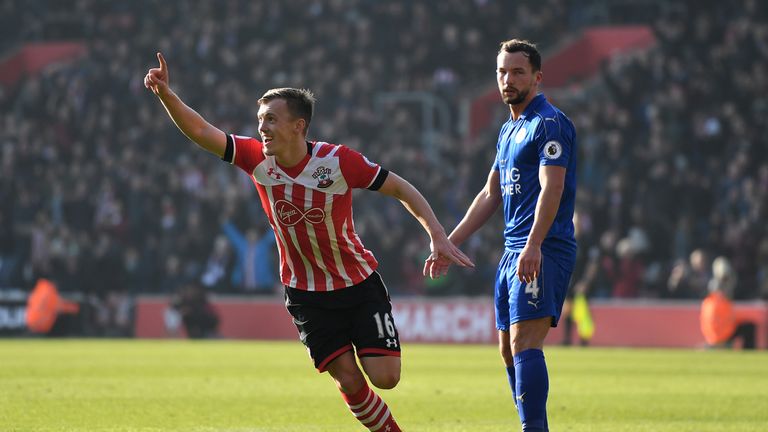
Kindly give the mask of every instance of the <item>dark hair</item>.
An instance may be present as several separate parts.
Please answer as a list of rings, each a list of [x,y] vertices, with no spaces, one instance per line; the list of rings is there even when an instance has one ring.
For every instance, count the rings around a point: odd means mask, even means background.
[[[535,44],[527,40],[517,39],[513,39],[502,42],[500,45],[499,54],[503,52],[513,53],[516,52],[521,52],[528,58],[534,72],[541,70],[541,56]]]
[[[286,88],[275,88],[267,91],[258,101],[260,105],[276,99],[282,99],[286,101],[288,110],[294,117],[300,118],[305,120],[306,124],[304,131],[306,134],[313,115],[315,101],[315,97],[311,91],[306,89]]]

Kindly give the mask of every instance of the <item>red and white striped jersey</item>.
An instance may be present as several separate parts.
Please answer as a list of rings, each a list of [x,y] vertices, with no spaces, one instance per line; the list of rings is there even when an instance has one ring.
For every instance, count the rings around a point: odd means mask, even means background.
[[[367,159],[361,154],[345,146],[320,142],[308,143],[308,155],[297,165],[290,168],[281,167],[273,156],[264,155],[262,142],[254,138],[229,134],[228,139],[233,145],[233,154],[228,162],[233,163],[250,175],[258,191],[262,205],[276,236],[280,259],[280,277],[283,284],[298,289],[313,291],[328,291],[348,287],[361,282],[376,270],[378,263],[371,251],[366,249],[355,231],[352,210],[352,188],[379,189],[388,172]]]

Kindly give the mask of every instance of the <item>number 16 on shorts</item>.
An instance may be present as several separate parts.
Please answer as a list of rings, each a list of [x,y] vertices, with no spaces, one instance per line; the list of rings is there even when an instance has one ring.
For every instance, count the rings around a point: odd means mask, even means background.
[[[384,313],[377,312],[372,315],[377,325],[378,335],[380,339],[386,338],[387,347],[397,347],[397,339],[395,338],[396,334],[394,323],[391,314],[386,312]]]

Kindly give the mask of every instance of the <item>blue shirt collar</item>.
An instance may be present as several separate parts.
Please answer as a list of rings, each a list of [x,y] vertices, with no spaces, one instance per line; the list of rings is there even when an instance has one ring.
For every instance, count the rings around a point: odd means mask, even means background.
[[[537,110],[539,106],[546,102],[546,98],[543,93],[539,93],[532,99],[526,107],[524,111],[517,120],[526,119],[533,111]],[[512,117],[510,112],[510,120],[513,121]]]

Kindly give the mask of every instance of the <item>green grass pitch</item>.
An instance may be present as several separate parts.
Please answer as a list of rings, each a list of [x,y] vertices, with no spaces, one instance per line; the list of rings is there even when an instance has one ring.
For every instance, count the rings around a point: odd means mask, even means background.
[[[0,339],[0,431],[28,432],[43,431],[190,431],[194,432],[221,431],[324,431],[339,432],[364,430],[351,416],[327,374],[316,374],[300,342],[226,341],[185,341]],[[552,431],[695,431],[768,431],[768,352],[572,348],[546,347],[550,379],[549,417]],[[431,345],[405,344],[402,380],[395,390],[379,391],[405,431],[520,431],[501,361],[493,345]]]

